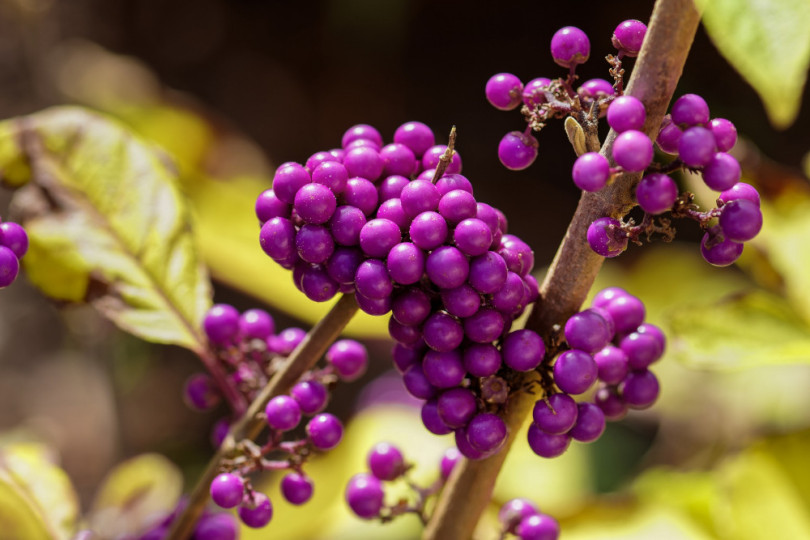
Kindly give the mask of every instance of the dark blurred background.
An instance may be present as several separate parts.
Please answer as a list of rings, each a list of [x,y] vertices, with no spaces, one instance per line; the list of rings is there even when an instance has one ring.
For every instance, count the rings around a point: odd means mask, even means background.
[[[564,72],[550,59],[549,44],[552,33],[566,24],[580,27],[591,37],[591,60],[578,71],[582,79],[607,78],[607,63],[600,59],[612,52],[610,30],[627,18],[649,19],[653,1],[595,2],[368,0],[280,1],[252,0],[0,0],[0,118],[29,113],[65,101],[52,79],[52,52],[71,39],[92,41],[114,53],[133,56],[153,70],[169,98],[179,91],[217,121],[254,139],[272,163],[303,161],[314,152],[339,146],[341,134],[354,123],[374,124],[388,141],[399,124],[415,119],[432,126],[442,144],[452,124],[458,127],[457,147],[478,198],[504,210],[510,221],[510,229],[534,246],[539,267],[550,261],[580,196],[569,177],[573,154],[558,123],[539,133],[540,155],[535,165],[522,172],[509,172],[498,163],[496,147],[504,132],[524,128],[520,113],[495,111],[484,99],[484,84],[491,75],[504,71],[515,73],[525,82],[538,76],[556,77]],[[42,430],[58,443],[64,464],[86,498],[108,466],[126,456],[151,449],[188,458],[192,469],[208,457],[207,428],[216,417],[192,414],[180,405],[181,382],[196,369],[196,360],[180,350],[149,346],[122,335],[88,310],[72,310],[66,318],[23,283],[4,293],[0,310],[0,368],[0,432],[22,425]],[[701,28],[698,34],[677,93],[698,92],[708,100],[713,116],[727,117],[768,157],[798,170],[809,145],[804,129],[810,117],[807,105],[791,129],[774,131],[756,94],[717,52]],[[249,299],[220,287],[215,298],[245,308],[252,306]],[[63,366],[89,358],[94,369],[71,371]],[[279,319],[281,327],[296,321]]]

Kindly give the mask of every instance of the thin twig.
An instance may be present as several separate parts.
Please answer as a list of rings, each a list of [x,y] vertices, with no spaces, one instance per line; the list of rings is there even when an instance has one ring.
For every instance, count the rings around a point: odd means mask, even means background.
[[[316,324],[250,405],[247,411],[231,428],[190,495],[188,504],[172,525],[167,540],[184,540],[189,538],[195,524],[203,510],[208,499],[210,483],[220,471],[221,461],[232,454],[238,443],[244,439],[254,440],[261,432],[265,424],[258,416],[272,398],[288,391],[305,372],[313,367],[343,330],[357,311],[358,306],[353,294],[347,294],[342,296],[322,320]]]
[[[446,150],[440,158],[439,164],[437,166],[432,179],[432,183],[436,183],[444,174],[447,168],[451,162],[452,158],[455,153],[456,127],[452,125]]]
[[[539,332],[548,343],[567,318],[579,309],[604,260],[590,249],[585,239],[588,226],[597,218],[605,216],[624,216],[633,206],[631,187],[640,176],[627,174],[598,193],[584,193],[566,234],[540,289],[540,296],[526,326]],[[699,15],[691,0],[657,0],[644,44],[627,88],[627,94],[637,97],[644,103],[647,113],[644,131],[649,137],[655,135],[674,92],[699,22]],[[498,473],[525,417],[538,397],[522,392],[509,401],[506,418],[510,433],[504,449],[496,455],[481,461],[463,460],[457,464],[439,500],[423,536],[424,540],[469,540],[483,511],[489,503]],[[611,132],[601,150],[603,155],[610,157],[615,134]]]

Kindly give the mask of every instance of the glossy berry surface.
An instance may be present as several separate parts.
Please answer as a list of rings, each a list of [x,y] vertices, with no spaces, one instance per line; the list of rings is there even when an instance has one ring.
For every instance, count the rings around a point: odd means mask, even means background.
[[[611,40],[614,47],[627,56],[632,57],[637,56],[643,43],[647,28],[645,24],[637,20],[626,20],[619,24],[614,31]]]
[[[314,484],[310,478],[296,472],[291,472],[284,476],[280,484],[281,493],[285,500],[295,505],[300,505],[305,503],[311,499],[314,489]]]
[[[652,173],[645,176],[639,183],[636,188],[636,199],[640,207],[646,212],[652,214],[659,214],[667,211],[672,208],[678,196],[678,188],[675,182],[670,176],[659,173]]]
[[[345,492],[345,497],[348,504],[352,511],[359,517],[365,519],[370,519],[378,515],[383,506],[384,496],[384,491],[381,482],[377,478],[370,474],[361,473],[356,475],[350,479]]]
[[[537,157],[539,144],[536,138],[529,134],[518,131],[512,131],[503,136],[498,147],[498,155],[499,159],[504,166],[511,170],[522,170],[528,167],[534,162]]]
[[[487,100],[496,108],[502,110],[511,110],[518,106],[522,100],[523,85],[518,77],[509,73],[499,73],[491,77],[486,84],[485,91]]]
[[[343,427],[340,421],[334,416],[328,413],[321,413],[311,419],[306,426],[306,431],[310,440],[315,447],[321,450],[328,450],[333,448],[338,445],[343,435]]]
[[[393,480],[397,478],[404,472],[405,468],[404,458],[400,450],[395,446],[389,443],[383,442],[375,445],[369,453],[367,459],[370,471],[374,476],[380,480]]]
[[[550,395],[546,400],[538,400],[535,404],[533,410],[533,420],[535,425],[544,431],[551,434],[561,434],[565,433],[571,429],[576,421],[577,417],[577,404],[568,394],[560,393]]]
[[[349,381],[354,380],[362,375],[366,370],[368,363],[368,353],[365,347],[357,341],[346,339],[335,341],[326,352],[326,360],[332,365],[343,380]]]
[[[721,215],[719,219],[719,224],[722,229],[725,239],[737,242],[744,242],[752,239],[758,234],[762,227],[763,221],[761,210],[757,204],[747,200],[740,199],[730,202],[723,206]]]
[[[253,528],[263,528],[271,521],[273,514],[273,508],[270,499],[264,494],[260,492],[254,492],[253,502],[247,501],[240,505],[238,510],[238,514],[242,522],[247,526]]]
[[[301,419],[301,410],[296,400],[289,396],[283,395],[275,397],[269,401],[265,409],[266,421],[271,428],[281,431],[287,431],[296,427]]]
[[[627,130],[622,133],[615,139],[612,151],[612,155],[615,162],[627,172],[640,172],[647,168],[652,161],[653,153],[652,141],[642,132],[635,130]]]
[[[610,176],[610,165],[607,158],[596,152],[588,152],[578,157],[573,166],[572,175],[574,183],[581,189],[585,191],[594,192],[601,190],[606,184]]]
[[[604,217],[596,219],[589,227],[587,233],[587,240],[592,250],[601,256],[611,258],[619,255],[627,248],[628,240],[621,230],[621,224],[618,220],[608,217]]]
[[[578,28],[571,26],[560,28],[552,37],[551,44],[551,52],[554,62],[563,67],[569,67],[584,63],[588,60],[590,52],[590,43],[586,34]]]
[[[646,112],[644,106],[640,100],[632,96],[624,95],[613,100],[609,106],[607,112],[607,120],[610,127],[619,133],[631,130],[641,130],[644,124],[646,117]]]
[[[210,488],[210,494],[214,503],[223,508],[233,508],[239,505],[242,501],[244,493],[244,484],[241,478],[235,474],[227,473],[220,473],[212,482]]]

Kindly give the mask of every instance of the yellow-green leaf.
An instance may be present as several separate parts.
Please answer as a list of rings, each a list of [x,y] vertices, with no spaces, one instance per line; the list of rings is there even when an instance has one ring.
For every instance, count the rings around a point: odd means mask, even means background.
[[[21,156],[30,166],[30,183],[20,190],[15,201],[31,240],[31,250],[22,260],[30,280],[55,300],[90,302],[123,329],[149,341],[176,344],[199,351],[204,345],[199,325],[211,302],[210,281],[198,259],[187,204],[178,187],[175,174],[164,155],[113,120],[79,108],[61,107],[0,123],[0,173],[19,163]]]
[[[671,340],[675,351],[680,353],[685,363],[705,368],[730,369],[768,365],[810,363],[810,329],[783,298],[760,291],[732,297],[718,303],[685,305],[672,312],[669,326],[672,331]]]
[[[703,10],[703,23],[709,35],[721,53],[742,76],[760,95],[772,124],[779,128],[785,128],[792,124],[798,113],[810,58],[810,0],[703,0],[699,2]]]
[[[34,540],[38,539],[67,540],[76,532],[79,509],[78,501],[72,485],[65,472],[53,463],[48,449],[40,445],[32,443],[18,443],[6,447],[0,450],[0,539],[19,539]]]
[[[183,482],[182,476],[178,468],[166,458],[157,454],[144,454],[121,463],[109,473],[96,494],[90,521],[94,531],[106,539],[139,532],[147,525],[150,519],[160,518],[173,510],[178,499],[182,492]]]

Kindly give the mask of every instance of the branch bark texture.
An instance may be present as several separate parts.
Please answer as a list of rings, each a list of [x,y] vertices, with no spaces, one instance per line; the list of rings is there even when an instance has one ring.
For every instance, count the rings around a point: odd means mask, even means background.
[[[569,227],[540,288],[540,296],[526,326],[541,334],[547,343],[555,339],[566,319],[579,310],[604,260],[591,250],[586,241],[587,228],[595,219],[605,216],[619,217],[627,214],[633,206],[633,188],[640,178],[640,174],[627,174],[597,193],[583,193]],[[637,59],[626,93],[639,99],[644,103],[647,113],[644,132],[654,139],[679,79],[698,25],[700,16],[692,0],[658,0],[654,7],[641,53]],[[477,461],[464,460],[458,464],[440,498],[423,535],[423,540],[468,540],[472,537],[480,516],[488,504],[499,472],[518,431],[538,397],[519,392],[508,404],[506,420],[510,434],[502,451],[488,459]],[[616,134],[611,131],[601,149],[588,147],[589,151],[599,151],[612,161],[611,151]]]
[[[335,341],[358,310],[358,306],[353,293],[342,296],[322,320],[317,323],[293,352],[286,363],[272,378],[250,405],[248,409],[232,427],[218,450],[209,463],[190,496],[187,506],[175,521],[167,538],[171,540],[184,540],[190,537],[194,527],[208,500],[210,484],[220,471],[220,462],[234,451],[239,441],[246,439],[255,440],[265,427],[265,422],[258,416],[273,397],[287,392],[305,372],[312,368],[325,353],[329,346]]]

